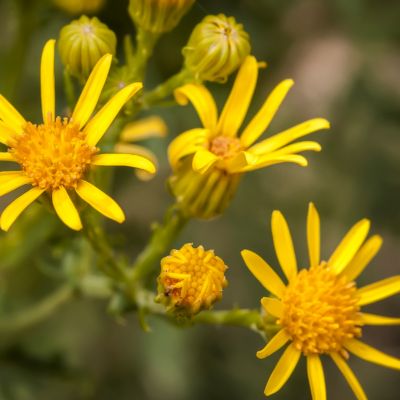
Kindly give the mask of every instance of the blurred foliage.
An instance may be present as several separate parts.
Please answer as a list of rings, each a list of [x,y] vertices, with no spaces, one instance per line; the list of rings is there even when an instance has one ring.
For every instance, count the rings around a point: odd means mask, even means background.
[[[214,249],[227,262],[229,284],[220,307],[256,307],[263,290],[244,267],[240,257],[241,248],[252,248],[275,265],[269,222],[272,209],[281,209],[287,216],[301,260],[305,262],[305,215],[308,201],[313,200],[321,212],[324,255],[329,253],[352,223],[364,216],[371,218],[374,230],[385,238],[383,249],[362,278],[364,283],[395,274],[400,266],[400,23],[400,2],[396,0],[297,0],[199,0],[177,29],[161,39],[150,65],[146,84],[151,88],[179,70],[182,60],[180,52],[194,25],[206,15],[222,12],[235,17],[251,35],[254,55],[268,62],[268,68],[262,71],[253,110],[261,103],[266,93],[283,78],[292,77],[296,84],[271,128],[272,132],[319,114],[332,122],[331,131],[318,133],[323,149],[322,153],[309,155],[310,168],[281,165],[247,175],[230,209],[223,217],[209,222],[191,221],[177,244],[192,242]],[[135,317],[128,317],[126,321],[116,321],[104,312],[104,302],[77,300],[62,308],[46,322],[0,345],[0,400],[95,399],[179,400],[262,399],[265,381],[276,359],[259,361],[254,352],[263,345],[262,340],[251,332],[236,328],[197,327],[181,330],[155,318],[150,318],[151,333],[142,332]],[[37,121],[40,112],[38,70],[40,51],[47,38],[58,37],[60,28],[72,19],[47,0],[0,0],[0,92],[9,97],[30,118]],[[132,255],[137,254],[149,236],[149,222],[159,219],[171,200],[163,182],[169,173],[165,150],[168,139],[147,142],[160,158],[161,170],[157,177],[146,185],[139,185],[130,172],[119,175],[114,185],[121,189],[115,194],[127,213],[127,223],[122,226],[108,225],[111,232],[126,234],[129,240],[123,244]],[[0,314],[39,298],[51,288],[46,277],[50,274],[56,279],[60,256],[47,241],[43,225],[56,223],[48,217],[39,223],[41,233],[36,236],[43,244],[39,251],[48,252],[48,265],[38,264],[34,253],[25,255],[25,265],[16,269],[18,263],[8,259],[0,267]],[[352,364],[371,399],[396,400],[400,389],[397,372],[352,360]],[[134,29],[126,11],[128,0],[109,1],[97,16],[117,33],[120,50],[123,36]],[[175,107],[156,110],[166,120],[173,136],[197,124],[195,112]],[[368,341],[394,354],[400,354],[398,329],[368,329]],[[308,399],[310,395],[302,366],[276,398]],[[329,364],[327,370],[329,399],[352,398],[340,374]],[[387,315],[398,315],[399,301],[391,299],[373,309]],[[230,85],[209,85],[222,105]],[[18,254],[27,250],[23,238],[16,238],[9,245]],[[58,104],[65,105],[63,91],[58,89]],[[61,67],[58,61],[58,84],[61,88]],[[73,257],[73,239],[69,242]]]

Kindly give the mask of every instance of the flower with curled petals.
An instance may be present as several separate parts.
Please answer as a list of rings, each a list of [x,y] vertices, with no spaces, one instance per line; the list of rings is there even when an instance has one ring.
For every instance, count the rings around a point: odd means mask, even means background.
[[[23,186],[30,185],[30,189],[21,195],[4,209],[0,218],[0,225],[3,230],[7,231],[23,210],[43,194],[47,193],[51,198],[55,210],[60,219],[71,229],[79,230],[83,227],[79,214],[70,196],[74,193],[98,211],[107,217],[121,223],[125,218],[123,211],[113,199],[85,179],[86,175],[93,166],[127,166],[144,170],[151,173],[155,172],[155,165],[143,156],[131,154],[100,154],[97,145],[121,109],[142,87],[142,83],[132,83],[121,90],[92,116],[109,71],[112,59],[111,54],[106,54],[98,61],[90,75],[80,97],[70,118],[55,117],[54,53],[55,41],[50,39],[44,47],[41,60],[41,95],[43,123],[35,124],[28,121],[0,94],[0,142],[8,146],[8,152],[0,152],[0,161],[14,162],[19,165],[20,170],[0,172],[0,196]]]
[[[322,355],[329,355],[344,376],[358,400],[367,399],[359,382],[347,362],[351,353],[367,361],[390,368],[400,370],[400,359],[388,355],[370,346],[359,340],[365,325],[393,325],[400,324],[400,319],[360,312],[361,307],[378,301],[400,292],[400,276],[391,277],[357,289],[355,280],[362,272],[381,247],[382,241],[381,236],[375,235],[365,241],[369,231],[370,223],[367,219],[361,220],[352,227],[327,261],[320,261],[320,223],[318,213],[312,202],[309,206],[307,226],[308,249],[311,268],[298,270],[294,249],[289,229],[285,219],[279,211],[274,211],[272,217],[272,231],[275,250],[284,274],[288,281],[287,286],[264,260],[256,254],[248,250],[242,250],[242,256],[249,270],[274,297],[265,297],[260,301],[266,313],[276,317],[276,323],[280,329],[261,351],[257,351],[257,357],[264,358],[274,353],[289,343],[266,384],[265,395],[269,396],[281,389],[292,373],[302,354],[307,358],[307,371],[313,400],[326,400],[325,380],[321,359]]]
[[[293,142],[298,139],[316,131],[329,128],[329,122],[322,118],[311,119],[272,136],[257,143],[256,142],[267,129],[293,83],[290,78],[281,82],[266,99],[261,108],[239,136],[238,133],[247,113],[256,85],[259,67],[255,57],[247,56],[241,66],[228,99],[219,118],[216,104],[210,92],[201,84],[187,84],[175,91],[176,100],[181,105],[185,105],[190,101],[196,110],[204,127],[192,129],[181,134],[172,141],[168,149],[169,161],[174,173],[170,181],[172,192],[188,214],[203,218],[208,218],[219,214],[228,204],[236,188],[238,179],[243,173],[286,162],[307,166],[307,159],[298,153],[305,151],[321,151],[321,145],[314,141]],[[212,187],[211,193],[205,196],[203,188]],[[198,182],[196,185],[187,182]]]

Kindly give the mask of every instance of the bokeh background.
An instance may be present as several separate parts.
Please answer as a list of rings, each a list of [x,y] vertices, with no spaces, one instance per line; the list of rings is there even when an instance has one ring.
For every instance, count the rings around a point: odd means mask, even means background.
[[[192,242],[215,250],[229,265],[229,283],[218,309],[235,306],[257,308],[264,290],[243,265],[240,249],[251,248],[277,267],[270,230],[271,211],[278,208],[285,214],[292,230],[300,264],[307,266],[305,234],[307,205],[310,200],[316,203],[322,218],[323,254],[327,257],[351,225],[364,216],[373,220],[372,231],[384,237],[384,247],[359,281],[364,284],[396,274],[400,266],[400,3],[396,0],[375,1],[371,0],[199,0],[177,29],[161,39],[150,65],[146,85],[151,88],[179,70],[182,61],[181,50],[195,24],[208,14],[224,13],[233,16],[243,24],[251,36],[253,55],[268,62],[268,69],[262,70],[250,115],[259,107],[265,96],[281,79],[291,77],[296,83],[267,134],[273,133],[312,117],[325,117],[332,122],[332,130],[312,135],[323,145],[323,153],[308,155],[310,167],[279,165],[246,175],[228,212],[220,218],[209,222],[191,221],[175,245]],[[152,333],[143,333],[134,314],[121,321],[107,314],[105,301],[78,299],[61,308],[45,322],[6,341],[0,341],[0,400],[115,400],[201,400],[262,400],[264,384],[278,357],[260,361],[254,354],[264,344],[259,336],[241,328],[202,326],[180,329],[156,318],[148,318]],[[29,119],[40,120],[39,65],[41,48],[49,37],[57,38],[60,28],[73,18],[46,0],[0,0],[0,89]],[[139,252],[150,234],[149,223],[159,220],[172,199],[166,190],[165,181],[169,173],[165,150],[169,140],[175,135],[199,124],[194,110],[175,107],[151,110],[165,118],[170,130],[169,138],[146,143],[158,154],[161,166],[159,175],[147,184],[138,181],[128,172],[119,177],[115,185],[115,195],[126,211],[128,221],[122,226],[109,225],[110,233],[126,237],[125,246],[133,256]],[[10,260],[1,257],[9,243],[3,234],[0,238],[0,313],[16,310],[41,298],[57,283],[57,260],[60,241],[46,242],[22,265],[15,261],[28,244],[22,236]],[[397,400],[400,389],[399,373],[351,358],[351,364],[371,399]],[[109,0],[97,16],[117,33],[119,39],[135,30],[126,12],[128,0]],[[372,327],[365,329],[364,340],[394,355],[400,356],[399,328]],[[276,399],[310,399],[303,362]],[[343,378],[329,360],[325,360],[329,399],[353,399]],[[371,306],[370,311],[399,316],[399,297]],[[231,79],[227,85],[209,85],[221,105],[230,90]],[[58,105],[63,106],[60,63],[58,59]],[[47,255],[48,262],[37,261]],[[36,228],[40,237],[40,220]],[[1,209],[9,199],[0,202]]]

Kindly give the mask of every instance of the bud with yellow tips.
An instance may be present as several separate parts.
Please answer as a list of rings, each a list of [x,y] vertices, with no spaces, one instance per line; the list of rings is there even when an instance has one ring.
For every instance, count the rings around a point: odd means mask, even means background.
[[[188,243],[178,250],[172,250],[169,256],[165,257],[161,260],[161,272],[158,279],[158,288],[159,294],[156,300],[163,303],[167,306],[168,310],[178,316],[185,317],[193,316],[203,309],[209,309],[216,301],[221,299],[223,290],[227,285],[225,274],[227,267],[221,258],[215,255],[213,250],[205,250],[203,246],[194,248],[192,244]]]

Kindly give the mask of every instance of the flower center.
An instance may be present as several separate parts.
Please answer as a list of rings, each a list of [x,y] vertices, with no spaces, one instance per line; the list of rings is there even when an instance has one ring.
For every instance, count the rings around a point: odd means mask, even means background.
[[[9,150],[20,165],[25,174],[32,179],[33,185],[48,190],[54,190],[60,187],[71,188],[75,188],[86,171],[92,160],[93,155],[97,153],[98,149],[89,145],[86,141],[84,133],[80,131],[78,126],[70,122],[67,118],[63,119],[57,117],[56,121],[38,125],[27,123],[22,134],[15,137],[11,143]]]
[[[224,159],[228,159],[233,157],[242,149],[240,141],[238,138],[223,136],[218,136],[211,140],[210,147],[210,151],[216,155]]]
[[[224,273],[227,268],[222,259],[216,256],[212,250],[207,251],[201,246],[195,248],[190,244],[186,244],[179,250],[172,250],[170,255],[162,259],[161,264],[161,273],[159,279],[159,284],[163,287],[164,295],[170,298],[172,305],[189,309],[194,314],[202,308],[208,308],[217,300],[221,298],[222,294],[222,290],[227,284]]]
[[[306,355],[336,352],[341,352],[344,356],[348,355],[343,348],[344,341],[361,336],[361,322],[359,313],[358,298],[356,294],[356,287],[354,282],[348,282],[345,278],[337,276],[327,268],[325,263],[319,266],[301,270],[297,276],[287,287],[282,300],[283,306],[283,317],[277,322],[284,327],[293,340],[294,345]]]

